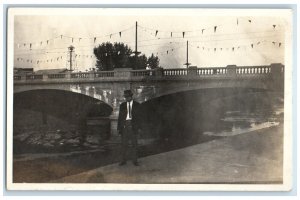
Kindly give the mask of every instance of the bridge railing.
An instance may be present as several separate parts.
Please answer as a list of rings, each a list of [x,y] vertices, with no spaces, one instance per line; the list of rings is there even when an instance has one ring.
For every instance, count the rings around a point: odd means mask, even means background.
[[[240,74],[238,75],[245,74],[270,74],[271,72],[271,66],[240,66],[236,68],[236,74]]]
[[[143,77],[150,76],[154,76],[156,75],[155,70],[133,70],[135,71],[131,71],[131,75],[134,77]]]
[[[66,74],[61,73],[59,74],[48,74],[48,78],[51,79],[61,79],[66,78]]]
[[[114,77],[114,72],[112,71],[102,71],[100,72],[95,72],[94,75],[96,77]]]
[[[29,81],[39,80],[44,81],[70,80],[78,79],[87,80],[111,80],[111,78],[116,79],[134,79],[136,80],[144,77],[155,78],[155,79],[159,78],[163,79],[164,77],[168,79],[173,78],[171,77],[182,79],[191,78],[189,77],[198,78],[205,77],[205,78],[217,76],[218,77],[222,76],[226,77],[245,76],[245,77],[252,76],[272,76],[280,74],[283,75],[284,73],[284,65],[277,63],[275,64],[259,66],[243,66],[229,65],[226,67],[215,67],[211,68],[205,67],[198,68],[196,67],[184,68],[168,69],[164,69],[160,68],[151,70],[141,70],[121,69],[113,71],[86,72],[74,73],[45,74],[38,74],[22,75],[14,74],[14,81],[20,82]]]
[[[36,75],[38,74],[33,74],[31,75],[26,75],[26,80],[42,80],[43,79],[43,75],[41,74]]]
[[[201,75],[200,76],[204,75],[208,75],[223,74],[227,74],[227,68],[225,67],[218,67],[216,68],[197,68],[197,75]]]
[[[22,78],[22,76],[20,75],[14,75],[14,80],[21,80]]]
[[[164,69],[163,72],[163,76],[186,76],[188,74],[188,70],[186,69]]]

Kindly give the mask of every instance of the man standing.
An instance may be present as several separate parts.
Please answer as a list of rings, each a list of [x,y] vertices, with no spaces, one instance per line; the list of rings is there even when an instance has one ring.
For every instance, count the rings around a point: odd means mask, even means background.
[[[118,132],[122,137],[122,160],[119,165],[121,166],[126,164],[127,158],[128,143],[131,142],[132,146],[132,160],[134,165],[137,166],[139,165],[137,161],[137,135],[139,127],[139,117],[138,115],[139,103],[135,101],[133,101],[133,94],[131,90],[125,90],[124,93],[124,97],[126,101],[127,102],[124,102],[120,105],[118,122],[118,126],[117,128]]]

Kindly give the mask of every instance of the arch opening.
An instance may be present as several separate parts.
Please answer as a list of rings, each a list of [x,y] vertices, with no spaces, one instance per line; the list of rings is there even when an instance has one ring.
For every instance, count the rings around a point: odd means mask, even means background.
[[[45,148],[55,150],[69,149],[65,147],[74,146],[68,150],[72,150],[75,148],[81,148],[87,141],[87,137],[97,134],[95,138],[108,139],[110,135],[110,121],[108,117],[112,112],[112,107],[105,103],[97,99],[81,94],[63,90],[45,89],[38,90],[33,90],[17,93],[14,94],[13,112],[14,116],[13,132],[14,136],[14,153],[35,152],[45,152]],[[98,122],[95,124],[89,124],[89,120],[92,118]],[[62,147],[60,148],[53,148],[55,147]]]

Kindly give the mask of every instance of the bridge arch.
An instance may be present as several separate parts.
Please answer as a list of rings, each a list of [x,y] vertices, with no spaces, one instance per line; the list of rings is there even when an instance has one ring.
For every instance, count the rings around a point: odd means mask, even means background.
[[[32,112],[37,113],[41,113],[34,116],[35,121],[38,121],[43,124],[47,124],[47,120],[51,116],[57,119],[56,122],[61,120],[66,122],[69,124],[73,124],[81,128],[85,128],[86,124],[86,119],[89,117],[108,117],[112,112],[112,107],[104,102],[86,95],[69,91],[49,89],[39,89],[35,90],[31,90],[20,92],[14,93],[14,121],[17,125],[22,123],[22,121],[27,121],[22,116]]]

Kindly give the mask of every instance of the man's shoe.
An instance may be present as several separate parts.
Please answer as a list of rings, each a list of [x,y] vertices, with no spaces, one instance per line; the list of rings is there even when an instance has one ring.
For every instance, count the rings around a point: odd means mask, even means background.
[[[134,162],[133,163],[135,166],[139,166],[139,163],[138,162]]]
[[[119,167],[120,166],[126,165],[126,161],[121,161],[123,162],[119,163]]]

